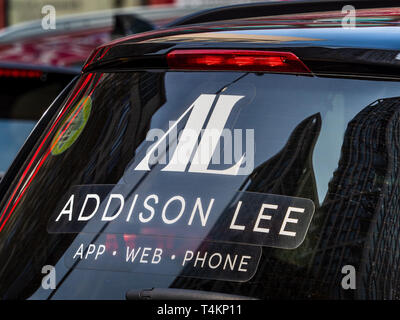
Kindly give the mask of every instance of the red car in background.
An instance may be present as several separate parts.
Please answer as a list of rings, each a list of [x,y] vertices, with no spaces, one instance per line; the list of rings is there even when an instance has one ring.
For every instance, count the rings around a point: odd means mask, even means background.
[[[93,49],[109,41],[120,37],[154,29],[186,14],[196,11],[199,8],[178,8],[174,6],[160,6],[148,8],[142,7],[110,10],[90,13],[64,16],[56,19],[56,29],[44,30],[39,20],[23,23],[6,28],[0,31],[0,99],[1,103],[0,114],[0,177],[4,173],[38,120],[49,105],[74,77],[80,73],[83,64]]]
[[[56,23],[56,29],[43,30],[41,20],[37,20],[9,27],[0,32],[0,62],[5,62],[58,67],[80,67],[94,48],[115,38],[150,30],[159,27],[184,15],[198,10],[198,8],[181,8],[173,6],[164,6],[160,7],[143,7],[109,10],[83,14],[70,15],[57,18]]]

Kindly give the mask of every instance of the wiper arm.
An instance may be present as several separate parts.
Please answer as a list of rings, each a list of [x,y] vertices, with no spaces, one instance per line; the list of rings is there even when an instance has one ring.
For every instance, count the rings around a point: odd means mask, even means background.
[[[251,297],[244,296],[221,293],[205,291],[196,290],[192,290],[172,288],[153,288],[151,289],[139,289],[131,290],[126,293],[126,299],[129,300],[259,300]]]

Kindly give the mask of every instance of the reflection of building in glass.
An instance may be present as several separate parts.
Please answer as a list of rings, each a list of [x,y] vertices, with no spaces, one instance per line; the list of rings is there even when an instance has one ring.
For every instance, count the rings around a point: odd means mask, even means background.
[[[400,217],[399,213],[400,179],[399,160],[400,152],[400,98],[381,99],[365,108],[349,123],[345,134],[340,161],[331,181],[327,195],[321,207],[317,209],[304,243],[298,248],[294,250],[263,248],[263,255],[256,275],[251,281],[240,286],[220,281],[205,281],[181,279],[174,284],[184,287],[266,297],[305,298],[342,298],[395,299],[400,297],[400,241]],[[311,158],[313,146],[318,136],[320,125],[319,116],[313,116],[303,121],[293,133],[284,149],[275,156],[254,170],[243,190],[312,198],[317,205],[316,191],[312,174]],[[341,273],[344,265],[353,265],[356,272],[356,290],[343,290],[342,281],[346,274]]]
[[[360,112],[349,124],[346,132],[339,165],[330,183],[327,196],[314,221],[321,224],[320,238],[310,270],[313,277],[320,282],[320,291],[325,290],[329,296],[350,298],[389,299],[399,298],[400,243],[399,186],[399,166],[400,98],[391,98],[377,101]],[[343,265],[354,265],[357,275],[356,290],[342,290],[341,281],[344,276],[341,272]]]
[[[312,163],[312,155],[321,127],[321,119],[320,114],[315,114],[302,121],[293,131],[286,144],[279,153],[256,168],[243,185],[241,191],[248,191],[284,195],[311,199],[318,205],[318,196]],[[285,296],[289,297],[297,295],[293,292],[299,289],[300,282],[296,278],[303,278],[310,256],[312,246],[311,241],[312,237],[308,236],[303,244],[297,250],[286,250],[270,248],[263,248],[263,252],[257,272],[252,280],[239,286],[234,282],[229,282],[179,278],[172,286],[202,290],[210,290],[235,294],[253,296]],[[220,219],[231,219],[231,217],[223,216]],[[218,221],[216,227],[223,222]],[[211,233],[216,231],[211,229]]]

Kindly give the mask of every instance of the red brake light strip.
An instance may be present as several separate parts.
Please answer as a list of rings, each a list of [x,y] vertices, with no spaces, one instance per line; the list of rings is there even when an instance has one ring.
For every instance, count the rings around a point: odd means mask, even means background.
[[[310,69],[295,55],[290,52],[267,51],[259,50],[201,49],[178,49],[172,51],[167,54],[167,59],[168,67],[173,70],[193,70],[208,71],[212,70],[219,71],[238,71],[261,72],[294,73],[311,73]]]

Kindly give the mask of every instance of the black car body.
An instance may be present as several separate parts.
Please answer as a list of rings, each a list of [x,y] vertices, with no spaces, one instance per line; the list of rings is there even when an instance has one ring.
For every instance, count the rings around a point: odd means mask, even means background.
[[[165,295],[203,292],[202,297],[221,297],[328,299],[399,299],[399,174],[400,66],[399,25],[400,9],[389,2],[370,4],[355,0],[356,28],[343,28],[342,4],[330,2],[305,6],[294,15],[268,17],[264,12],[284,11],[291,6],[263,4],[218,10],[219,21],[207,21],[207,15],[191,18],[167,29],[149,32],[115,41],[96,49],[85,65],[82,75],[63,92],[45,114],[1,182],[0,227],[0,297],[6,299],[123,299],[148,288],[162,288]],[[54,267],[55,287],[48,289],[41,283],[47,266]],[[350,268],[355,271],[356,287],[342,282]],[[242,11],[241,19],[225,21],[223,13]]]

